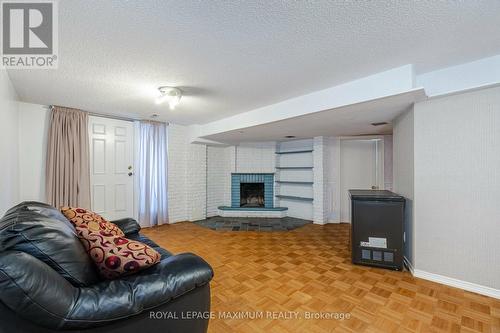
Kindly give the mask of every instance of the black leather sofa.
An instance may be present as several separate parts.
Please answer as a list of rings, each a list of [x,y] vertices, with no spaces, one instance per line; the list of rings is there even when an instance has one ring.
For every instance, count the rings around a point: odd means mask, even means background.
[[[206,332],[210,315],[210,290],[209,283],[213,276],[212,268],[201,258],[191,253],[173,255],[139,233],[140,227],[134,219],[113,220],[128,238],[138,240],[155,248],[162,256],[161,262],[136,274],[109,281],[100,279],[91,260],[78,239],[73,225],[56,209],[40,202],[23,202],[9,210],[0,221],[0,332],[10,333],[81,332],[160,332],[191,333]]]

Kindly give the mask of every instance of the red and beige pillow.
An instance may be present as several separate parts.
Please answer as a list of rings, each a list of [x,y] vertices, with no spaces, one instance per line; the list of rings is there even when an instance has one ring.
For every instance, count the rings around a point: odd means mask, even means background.
[[[114,224],[108,221],[98,214],[91,211],[82,208],[66,207],[62,207],[61,211],[66,218],[74,225],[77,230],[82,229],[87,229],[93,232],[97,232],[104,236],[119,236],[123,237],[124,233]]]
[[[112,279],[125,275],[131,274],[145,268],[152,266],[160,261],[160,254],[154,249],[143,243],[125,238],[123,232],[114,224],[106,220],[99,215],[86,209],[69,207],[64,207],[60,210],[76,228],[78,237],[84,246],[87,252],[97,266],[99,273],[103,278]]]

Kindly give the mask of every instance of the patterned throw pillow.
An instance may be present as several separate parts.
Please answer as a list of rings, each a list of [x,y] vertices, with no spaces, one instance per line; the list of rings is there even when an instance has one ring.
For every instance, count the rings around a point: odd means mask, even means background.
[[[124,233],[114,224],[108,221],[98,214],[86,209],[73,207],[62,207],[61,211],[66,218],[74,225],[77,230],[80,228],[86,228],[93,232],[97,232],[104,236],[118,236],[125,237]]]
[[[123,232],[115,225],[107,221],[95,213],[79,208],[71,208],[65,207],[60,209],[75,227],[77,234],[85,249],[96,265],[101,276],[106,279],[114,279],[121,276],[131,274],[140,270],[151,266],[159,262],[161,257],[159,253],[147,245],[140,242],[128,239],[124,237]]]
[[[81,240],[87,252],[97,266],[99,274],[106,279],[113,279],[125,275],[131,274],[145,268],[152,266],[160,261],[160,254],[146,244],[119,236],[103,236],[102,234],[82,228],[78,233]]]

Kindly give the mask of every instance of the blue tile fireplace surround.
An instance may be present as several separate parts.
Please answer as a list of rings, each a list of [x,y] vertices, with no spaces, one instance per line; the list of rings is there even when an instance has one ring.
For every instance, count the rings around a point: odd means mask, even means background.
[[[231,208],[240,208],[240,192],[242,183],[260,183],[264,185],[264,207],[254,208],[257,209],[270,209],[274,208],[274,173],[231,173]]]

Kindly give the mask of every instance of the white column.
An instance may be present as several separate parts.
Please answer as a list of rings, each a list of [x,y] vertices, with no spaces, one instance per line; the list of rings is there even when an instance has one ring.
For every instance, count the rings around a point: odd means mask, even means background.
[[[327,221],[327,215],[325,201],[326,198],[325,193],[326,188],[325,184],[325,157],[327,142],[324,137],[314,137],[313,142],[313,179],[314,183],[313,188],[313,222],[316,224],[325,224]]]

